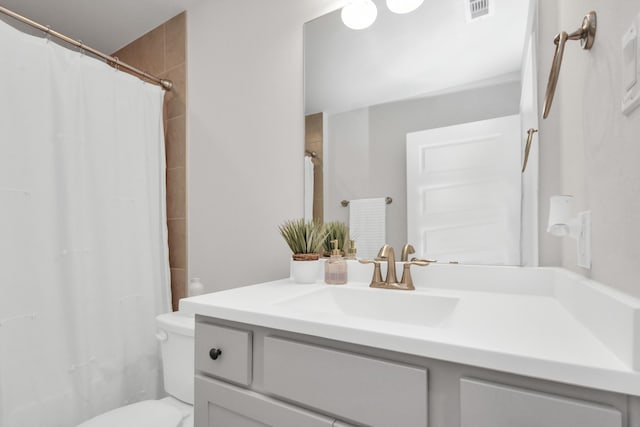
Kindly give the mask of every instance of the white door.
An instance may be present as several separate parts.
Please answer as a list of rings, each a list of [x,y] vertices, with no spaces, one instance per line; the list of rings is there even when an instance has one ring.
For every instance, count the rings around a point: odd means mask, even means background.
[[[418,257],[472,264],[520,265],[521,155],[520,116],[514,115],[499,118],[428,130],[407,134],[407,202],[408,242],[414,245]]]

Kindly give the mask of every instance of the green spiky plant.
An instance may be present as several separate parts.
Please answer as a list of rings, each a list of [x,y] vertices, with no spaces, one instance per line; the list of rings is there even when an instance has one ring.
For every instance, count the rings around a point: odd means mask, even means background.
[[[326,229],[327,233],[323,245],[325,255],[330,254],[332,249],[331,240],[337,240],[339,248],[344,251],[349,237],[349,229],[347,225],[343,222],[338,221],[334,221],[325,224]]]
[[[295,219],[287,221],[279,226],[280,233],[293,253],[293,260],[317,260],[322,249],[326,236],[326,228],[324,224],[313,221],[306,221],[303,219]]]

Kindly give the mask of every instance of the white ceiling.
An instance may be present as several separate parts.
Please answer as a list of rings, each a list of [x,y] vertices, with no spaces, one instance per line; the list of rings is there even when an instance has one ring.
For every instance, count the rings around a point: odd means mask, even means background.
[[[469,0],[427,0],[415,11],[406,15],[395,15],[386,8],[384,0],[374,0],[378,7],[378,19],[370,29],[358,31],[350,30],[341,23],[339,9],[305,24],[305,80],[306,112],[341,111],[409,97],[423,96],[455,87],[476,84],[481,81],[495,81],[505,74],[510,80],[519,69],[527,22],[529,0],[491,0],[493,15],[468,24],[464,12]],[[109,54],[115,51],[184,10],[198,0],[0,0],[0,5]],[[274,2],[274,8],[282,3]]]
[[[378,18],[370,28],[357,31],[349,29],[342,24],[339,11],[332,12],[305,24],[305,114],[323,111],[333,113],[402,99],[432,95],[465,87],[495,84],[501,81],[519,80],[521,63],[528,24],[530,0],[490,0],[492,14],[470,22],[464,14],[470,0],[427,0],[413,13],[398,16],[387,9],[384,0],[374,0],[378,9]]]
[[[106,53],[112,53],[174,16],[185,10],[195,0],[0,0],[0,5],[57,31]],[[10,18],[5,21],[11,22]]]

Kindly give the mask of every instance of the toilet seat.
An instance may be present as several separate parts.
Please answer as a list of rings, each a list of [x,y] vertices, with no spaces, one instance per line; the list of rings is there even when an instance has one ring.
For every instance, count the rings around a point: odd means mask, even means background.
[[[97,416],[77,426],[78,427],[193,427],[193,407],[170,397],[159,400],[148,400],[121,407]]]

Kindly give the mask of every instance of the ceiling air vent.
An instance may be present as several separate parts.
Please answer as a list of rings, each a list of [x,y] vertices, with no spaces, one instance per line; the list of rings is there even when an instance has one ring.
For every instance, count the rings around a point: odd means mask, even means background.
[[[469,16],[471,20],[484,16],[489,14],[489,0],[469,0]]]

